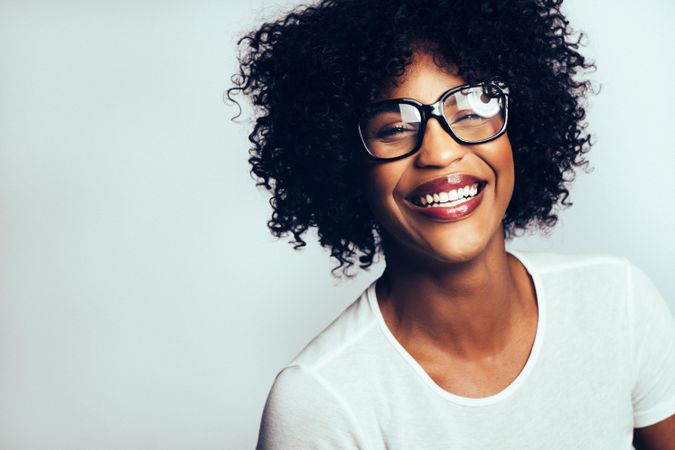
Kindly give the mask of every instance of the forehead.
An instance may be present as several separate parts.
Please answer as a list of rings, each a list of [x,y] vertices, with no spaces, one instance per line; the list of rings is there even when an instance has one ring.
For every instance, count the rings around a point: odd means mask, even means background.
[[[442,93],[454,87],[462,85],[466,82],[459,74],[456,66],[442,62],[431,53],[424,51],[415,51],[411,63],[407,68],[404,74],[400,77],[388,80],[381,89],[375,101],[399,98],[412,98],[424,103],[431,103],[436,101]]]

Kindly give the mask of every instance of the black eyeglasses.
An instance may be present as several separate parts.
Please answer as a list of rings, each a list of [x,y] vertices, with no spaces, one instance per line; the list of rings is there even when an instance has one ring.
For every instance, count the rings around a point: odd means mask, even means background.
[[[360,118],[358,128],[361,139],[368,154],[375,160],[391,160],[400,159],[415,153],[421,146],[428,118],[436,117],[446,132],[460,144],[480,144],[496,139],[506,131],[508,115],[508,89],[505,85],[494,82],[460,85],[444,92],[435,103],[425,105],[414,99],[407,98],[386,100],[369,105]]]

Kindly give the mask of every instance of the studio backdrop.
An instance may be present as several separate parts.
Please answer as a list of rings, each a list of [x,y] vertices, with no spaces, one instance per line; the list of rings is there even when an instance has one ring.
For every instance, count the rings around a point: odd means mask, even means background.
[[[242,97],[243,117],[233,123],[237,108],[221,100],[236,69],[236,39],[266,19],[273,19],[296,3],[282,0],[218,1],[37,1],[1,0],[0,5],[0,447],[4,450],[253,449],[266,395],[277,372],[383,271],[383,260],[352,279],[334,279],[329,271],[336,264],[317,243],[314,231],[307,233],[308,246],[296,252],[286,240],[273,240],[265,224],[271,214],[268,194],[256,188],[247,163],[252,114]],[[675,72],[675,3],[669,0],[568,0],[565,7],[573,26],[588,35],[583,53],[595,61],[599,70],[589,75],[601,92],[590,99],[589,129],[596,143],[588,156],[592,172],[580,171],[571,189],[572,207],[560,213],[560,221],[549,237],[526,236],[510,242],[511,249],[624,255],[647,273],[675,310],[675,176],[675,90],[669,85]]]

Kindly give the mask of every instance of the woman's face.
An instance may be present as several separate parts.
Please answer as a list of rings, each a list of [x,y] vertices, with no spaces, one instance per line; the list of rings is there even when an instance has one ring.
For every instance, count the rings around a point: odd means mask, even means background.
[[[434,117],[428,121],[421,147],[418,152],[400,160],[385,162],[372,161],[365,156],[362,164],[366,195],[373,215],[390,237],[384,244],[398,247],[407,254],[449,263],[469,261],[480,255],[494,237],[501,237],[503,217],[511,198],[514,186],[514,170],[511,145],[506,134],[488,143],[469,145],[458,144]],[[448,69],[439,67],[429,53],[417,52],[404,77],[398,80],[398,85],[390,84],[382,91],[378,100],[397,98],[412,98],[426,104],[434,102],[448,89],[464,84],[464,80]],[[449,208],[441,207],[434,211],[412,203],[411,194],[450,191],[477,184],[483,187],[473,199]],[[432,186],[419,186],[433,180],[441,182]]]

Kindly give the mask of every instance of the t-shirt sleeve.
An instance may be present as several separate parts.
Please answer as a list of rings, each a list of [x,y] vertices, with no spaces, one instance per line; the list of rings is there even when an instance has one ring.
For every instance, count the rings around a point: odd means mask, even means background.
[[[656,287],[640,269],[629,263],[629,280],[630,286],[628,302],[628,310],[632,335],[633,379],[632,397],[634,424],[635,428],[645,427],[661,421],[675,413],[675,319]]]
[[[290,366],[281,371],[275,379],[264,408],[256,450],[273,450],[336,449],[360,449],[365,447],[357,431],[357,424],[347,406],[341,399],[337,393],[318,376],[302,366]]]

